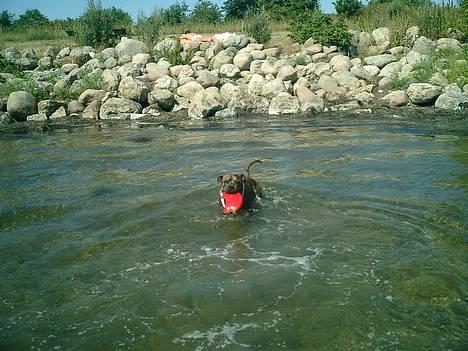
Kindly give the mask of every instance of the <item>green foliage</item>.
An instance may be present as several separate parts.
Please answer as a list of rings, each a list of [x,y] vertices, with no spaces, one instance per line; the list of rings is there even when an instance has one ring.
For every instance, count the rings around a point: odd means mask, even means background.
[[[214,4],[208,0],[198,0],[198,1],[191,13],[190,19],[192,22],[205,23],[215,23],[221,21],[222,17],[222,13],[218,6]]]
[[[263,10],[249,10],[246,14],[243,25],[243,32],[249,36],[254,38],[258,43],[263,44],[268,43],[271,39],[272,33],[271,24],[271,20],[268,14]]]
[[[104,12],[108,14],[108,16],[112,18],[113,27],[127,27],[131,26],[133,22],[131,17],[129,13],[126,12],[119,8],[112,6],[112,7],[108,9],[104,9]]]
[[[10,93],[17,91],[26,91],[35,96],[38,101],[43,100],[49,97],[49,94],[44,88],[31,78],[26,77],[21,79],[15,79],[9,80],[3,83],[0,83],[0,97],[4,98],[8,97]]]
[[[320,44],[329,46],[334,45],[345,48],[349,46],[351,38],[351,34],[349,33],[345,24],[340,20],[336,21],[332,21],[331,17],[325,14],[316,11],[304,13],[291,22],[290,30],[294,39],[303,44],[307,39],[312,38]]]
[[[223,10],[225,13],[225,18],[228,20],[237,19],[243,19],[248,10],[252,9],[258,9],[257,0],[225,0],[223,6]]]
[[[355,15],[363,6],[360,0],[337,0],[336,2],[332,2],[335,8],[338,15],[343,15],[347,17],[350,17]]]
[[[461,89],[466,84],[468,84],[468,49],[466,46],[463,50],[443,49],[439,50],[433,55],[416,65],[408,79],[403,79],[395,77],[393,81],[393,85],[398,88],[407,86],[409,82],[413,81],[422,82],[428,82],[433,75],[437,72],[442,73],[449,83],[456,83]]]
[[[169,46],[171,45],[163,46],[154,52],[154,55],[156,62],[163,58],[168,61],[172,65],[185,65],[189,64],[194,55],[193,56],[193,52],[183,52],[179,41],[177,41],[175,46]]]
[[[13,24],[14,15],[10,13],[6,10],[5,10],[0,13],[0,30],[3,29],[10,28]]]
[[[320,5],[318,0],[258,0],[257,4],[259,8],[264,8],[271,18],[276,20],[285,19],[293,19],[298,16],[307,12],[316,11],[320,10]]]
[[[152,47],[159,41],[161,28],[163,21],[162,15],[162,11],[155,8],[149,16],[145,16],[143,12],[139,13],[135,26],[133,27],[133,31],[136,36],[150,47]]]
[[[49,22],[48,18],[42,14],[39,10],[35,9],[27,9],[23,14],[19,16],[18,20],[15,23],[16,26],[23,27],[35,27],[46,24]]]
[[[55,91],[55,96],[62,99],[66,100],[70,100],[77,99],[85,90],[89,89],[93,89],[97,90],[101,89],[101,81],[100,74],[84,71],[85,72],[80,72],[82,78],[75,82],[71,87],[67,86],[62,88]]]
[[[189,9],[188,5],[184,1],[178,2],[178,1],[161,12],[162,20],[164,25],[169,25],[180,24],[184,22],[187,18],[188,9]]]
[[[75,33],[77,42],[82,45],[99,46],[109,46],[113,44],[115,40],[115,37],[112,28],[114,22],[112,12],[104,10],[100,0],[88,0],[86,9],[85,10],[78,20],[77,27]]]
[[[307,65],[307,60],[305,56],[303,55],[297,55],[295,58],[295,64],[297,65],[301,65],[303,66]]]
[[[24,77],[24,73],[20,66],[19,66],[14,62],[7,60],[0,55],[0,72],[13,74],[14,76],[18,78],[22,78]]]

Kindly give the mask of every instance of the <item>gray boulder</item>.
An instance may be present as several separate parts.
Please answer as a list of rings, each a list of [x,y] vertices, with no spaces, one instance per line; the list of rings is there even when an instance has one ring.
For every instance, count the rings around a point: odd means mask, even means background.
[[[400,72],[402,68],[402,65],[398,62],[393,62],[391,63],[390,63],[381,69],[380,73],[379,73],[378,77],[383,77],[392,78],[397,77]]]
[[[192,118],[199,119],[214,116],[216,112],[221,110],[225,108],[227,104],[225,100],[221,95],[218,89],[214,87],[210,87],[205,90],[198,91],[192,98],[188,112],[189,117]]]
[[[468,95],[463,94],[461,89],[459,88],[457,84],[453,83],[448,85],[444,88],[444,92],[438,97],[435,103],[435,107],[444,109],[455,110],[460,109],[460,105],[468,102]]]
[[[323,111],[324,107],[324,100],[315,94],[307,88],[303,86],[297,86],[295,90],[296,95],[300,104],[301,110],[302,112],[306,112],[313,111],[319,112]]]
[[[250,69],[250,65],[253,60],[253,58],[251,54],[247,52],[241,52],[243,53],[238,53],[233,59],[233,63],[239,70],[243,71],[248,70]]]
[[[132,77],[126,77],[121,80],[118,90],[120,96],[127,99],[133,100],[140,103],[145,103],[147,99],[148,92],[148,88],[143,84]]]
[[[462,49],[462,47],[460,43],[457,39],[447,38],[442,38],[437,41],[437,49],[451,49],[457,51],[461,51]]]
[[[442,93],[442,87],[432,85],[428,83],[413,83],[408,86],[407,93],[411,102],[417,105],[429,105],[434,103],[438,96]]]
[[[204,90],[203,86],[199,83],[195,81],[193,81],[185,84],[177,88],[177,95],[178,95],[187,99],[190,100],[195,96],[195,94],[199,92]]]
[[[219,83],[219,77],[207,70],[202,70],[197,72],[197,77],[196,81],[201,84],[203,88],[207,88],[213,86],[217,86]]]
[[[137,65],[133,63],[129,62],[130,63],[126,63],[119,67],[117,71],[122,78],[127,77],[136,77],[141,75],[142,73],[140,67]]]
[[[263,52],[266,56],[267,57],[273,57],[278,58],[281,54],[281,49],[277,47],[273,47],[273,48],[264,49]]]
[[[354,76],[353,74],[348,71],[342,70],[343,71],[339,71],[332,74],[332,78],[336,81],[338,85],[343,87],[349,90],[352,89],[359,87],[360,85],[359,79]]]
[[[350,73],[354,75],[356,78],[361,79],[362,79],[368,82],[372,82],[374,79],[372,75],[365,69],[362,66],[358,65],[350,68]]]
[[[67,116],[67,112],[65,107],[63,106],[61,106],[53,113],[49,116],[49,119],[52,120],[56,120],[65,118]]]
[[[405,106],[409,103],[409,98],[405,91],[401,90],[396,90],[398,91],[393,91],[384,96],[381,100],[382,100],[390,107],[400,107]]]
[[[151,104],[158,104],[161,109],[165,111],[171,111],[175,103],[175,99],[173,95],[169,90],[165,89],[156,89],[152,91],[151,91],[148,96],[148,103]]]
[[[381,28],[376,29],[372,32],[372,36],[377,46],[382,49],[386,49],[390,43],[390,32],[389,28],[385,27],[381,27]]]
[[[262,95],[263,89],[266,82],[263,76],[258,74],[253,74],[248,84],[248,92],[251,94]]]
[[[293,84],[298,78],[297,72],[295,68],[291,66],[282,66],[278,71],[276,78],[283,81],[291,81]]]
[[[334,71],[350,70],[351,66],[350,59],[348,56],[341,55],[337,55],[333,57],[332,57],[330,61],[330,65],[331,65]]]
[[[238,67],[236,65],[232,64],[225,64],[221,66],[220,69],[219,74],[220,72],[220,77],[224,78],[228,78],[232,79],[237,77],[240,75],[240,71]]]
[[[80,66],[87,62],[87,61],[91,59],[89,53],[86,49],[82,48],[73,48],[70,53],[69,55],[72,60],[72,62],[77,64]]]
[[[233,48],[229,48],[219,52],[216,56],[212,58],[211,63],[213,69],[218,69],[225,64],[231,64],[233,63],[233,59],[235,56],[237,52],[237,50]]]
[[[8,98],[7,103],[7,111],[10,117],[18,121],[26,121],[28,115],[37,114],[37,104],[36,99],[33,95],[28,92],[24,91],[17,91],[11,93]]]
[[[384,54],[380,55],[371,56],[364,58],[364,62],[368,65],[374,65],[378,67],[379,68],[381,68],[390,63],[393,62],[397,61],[396,57],[394,55],[388,54]]]
[[[95,100],[100,101],[102,100],[106,92],[103,90],[87,89],[79,96],[78,101],[84,105],[88,105],[91,102]]]
[[[64,102],[56,100],[49,99],[47,100],[43,100],[38,102],[38,110],[37,108],[38,114],[44,114],[48,117],[58,109],[63,106],[64,106]]]
[[[118,90],[119,85],[120,81],[120,77],[117,71],[108,69],[106,69],[102,72],[101,77],[101,86],[104,91],[114,91]]]
[[[140,113],[143,107],[139,103],[129,99],[123,98],[118,98],[114,97],[110,98],[103,103],[100,108],[100,117],[103,119],[122,118],[121,115],[124,114],[136,113]]]
[[[279,93],[287,92],[286,86],[285,86],[284,82],[278,79],[273,80],[265,83],[263,86],[261,95],[270,98],[276,97]]]
[[[82,112],[81,117],[85,119],[99,119],[100,108],[101,106],[101,102],[97,100],[95,100],[90,102]],[[71,113],[70,110],[69,113]]]
[[[319,87],[327,92],[331,92],[335,90],[338,86],[338,85],[337,81],[333,78],[327,75],[321,75],[318,82]]]
[[[28,115],[27,117],[27,121],[30,122],[42,122],[48,120],[48,117],[43,113],[38,113],[36,114]],[[0,118],[2,117],[1,113],[0,115]],[[0,125],[2,124],[0,119],[0,124]]]
[[[135,55],[141,53],[148,53],[148,47],[142,42],[134,39],[130,39],[123,37],[120,43],[116,45],[115,49],[120,58],[125,56],[130,58],[130,59]]]
[[[268,114],[272,115],[291,114],[296,114],[300,112],[301,108],[298,98],[287,93],[282,92],[271,100],[268,111]]]
[[[179,85],[178,81],[170,76],[166,75],[156,80],[154,84],[154,88],[157,89],[166,89],[172,92],[176,91]]]
[[[42,58],[38,60],[38,68],[41,70],[45,70],[50,68],[53,66],[53,62],[51,57],[47,56],[46,57],[42,57]]]
[[[412,51],[414,51],[424,55],[432,55],[434,52],[436,48],[436,43],[435,43],[431,40],[423,36],[420,36],[415,42],[413,46]]]
[[[85,106],[83,104],[76,100],[73,100],[69,102],[67,106],[67,111],[68,109],[69,114],[77,114],[82,112],[85,110]]]

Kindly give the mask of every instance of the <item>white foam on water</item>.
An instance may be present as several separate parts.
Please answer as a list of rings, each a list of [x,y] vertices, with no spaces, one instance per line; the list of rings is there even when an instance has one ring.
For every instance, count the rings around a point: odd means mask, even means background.
[[[251,345],[243,344],[236,341],[235,337],[237,333],[249,329],[256,329],[260,328],[258,324],[254,323],[247,323],[243,324],[233,323],[234,324],[225,323],[224,325],[213,327],[204,332],[197,330],[186,333],[180,337],[173,340],[172,343],[181,344],[185,346],[188,342],[193,341],[201,342],[204,344],[199,346],[194,350],[204,350],[208,347],[216,349],[221,349],[230,345],[236,345],[247,348],[252,346]]]

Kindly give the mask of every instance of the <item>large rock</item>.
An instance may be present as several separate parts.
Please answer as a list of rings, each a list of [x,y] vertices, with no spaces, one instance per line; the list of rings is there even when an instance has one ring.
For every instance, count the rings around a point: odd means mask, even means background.
[[[415,65],[413,64],[416,64],[422,62],[428,58],[428,55],[422,54],[413,50],[410,50],[406,56],[406,59],[407,63]]]
[[[314,44],[305,48],[305,53],[308,55],[312,56],[323,51],[323,46],[320,44]]]
[[[247,52],[241,52],[243,53],[238,53],[233,59],[233,63],[239,70],[243,71],[248,70],[250,69],[250,65],[253,60],[253,58],[251,54]]]
[[[211,61],[210,63],[211,63],[213,69],[218,69],[225,64],[231,64],[233,63],[233,59],[235,56],[237,52],[237,50],[233,48],[229,48],[219,52]]]
[[[393,91],[389,93],[382,98],[383,101],[387,103],[389,107],[400,107],[405,106],[409,103],[409,98],[405,91],[401,90],[396,90],[398,91]]]
[[[125,77],[120,82],[118,91],[120,96],[124,98],[133,100],[142,103],[146,102],[148,93],[148,89],[145,85],[131,77]]]
[[[204,90],[199,91],[193,96],[188,112],[189,117],[192,118],[199,119],[214,116],[216,112],[221,110],[226,107],[226,101],[221,95],[219,91],[216,87],[211,87]]]
[[[145,53],[136,53],[132,58],[132,63],[133,63],[141,67],[143,67],[147,65],[151,60],[151,56],[149,54]]]
[[[106,69],[102,72],[101,77],[101,86],[103,90],[108,91],[115,91],[118,89],[120,81],[120,77],[117,71],[108,69]]]
[[[437,49],[451,49],[457,51],[461,51],[462,49],[460,42],[456,39],[448,38],[442,38],[437,41]]]
[[[368,82],[372,82],[374,79],[372,75],[365,69],[362,66],[358,65],[350,68],[350,73],[354,75],[356,78],[361,79],[362,79]]]
[[[416,41],[413,46],[412,51],[414,51],[424,55],[432,55],[434,52],[436,48],[436,43],[435,43],[431,40],[423,36],[420,36]]]
[[[78,101],[83,104],[87,105],[92,101],[101,101],[105,94],[105,91],[103,90],[87,89],[79,96]]]
[[[46,99],[48,100],[43,100],[38,102],[37,107],[38,114],[43,114],[47,116],[48,117],[58,109],[63,106],[64,106],[64,102],[62,101],[55,100],[51,99]]]
[[[63,106],[61,106],[53,113],[49,116],[49,119],[52,120],[56,120],[65,118],[67,116],[67,112],[65,107]]]
[[[115,49],[120,58],[125,56],[130,58],[130,59],[135,55],[141,53],[147,53],[148,51],[148,47],[142,42],[134,39],[130,39],[123,37],[120,43],[116,45]]]
[[[248,92],[251,94],[262,95],[263,89],[266,82],[263,76],[258,74],[253,74],[249,82],[248,87]]]
[[[89,51],[84,48],[73,48],[70,53],[69,55],[71,58],[73,63],[75,63],[79,65],[80,66],[87,62],[91,58],[89,54]]]
[[[83,104],[76,100],[73,100],[69,102],[67,106],[67,111],[68,109],[69,114],[75,114],[83,112],[85,110],[85,106]]]
[[[207,70],[202,70],[197,72],[197,77],[196,81],[202,85],[205,89],[212,86],[217,86],[219,83],[219,77]]]
[[[334,71],[350,70],[351,66],[350,59],[348,56],[341,55],[337,55],[333,57],[332,57],[330,61],[330,65],[331,65]]]
[[[384,54],[380,55],[371,56],[364,58],[364,62],[368,65],[374,65],[378,67],[379,68],[381,68],[390,63],[393,62],[397,61],[396,57],[394,55],[388,54]]]
[[[276,76],[276,75],[278,71],[274,64],[267,60],[268,61],[264,61],[261,66],[261,71],[263,75],[271,75]]]
[[[148,96],[148,100],[149,104],[158,104],[161,109],[165,111],[171,111],[172,107],[174,106],[175,100],[173,93],[166,89],[156,89],[151,92],[150,92]]]
[[[118,72],[120,76],[120,77],[124,78],[125,77],[136,77],[141,75],[142,74],[141,70],[139,66],[133,63],[129,62],[124,64],[118,68]]]
[[[108,99],[101,105],[100,112],[100,117],[104,119],[111,119],[116,117],[122,114],[140,113],[143,107],[139,103],[129,99],[112,97]]]
[[[236,65],[232,64],[225,64],[220,67],[220,71],[219,72],[221,77],[226,78],[230,78],[230,79],[238,77],[240,75],[240,71],[238,67]]]
[[[179,85],[178,81],[175,79],[167,75],[160,78],[156,80],[154,84],[154,88],[161,89],[167,89],[172,92],[175,92]]]
[[[281,93],[272,99],[270,103],[268,112],[270,115],[291,114],[296,114],[301,111],[301,107],[298,98],[287,93]]]
[[[284,82],[278,79],[273,80],[265,83],[262,89],[262,91],[261,95],[270,98],[276,97],[279,94],[283,92],[287,92],[286,86],[285,86]]]
[[[319,87],[327,92],[331,92],[335,90],[338,86],[338,85],[337,81],[333,78],[327,75],[322,75],[319,80],[318,83]]]
[[[389,29],[385,27],[381,27],[381,28],[376,29],[372,32],[372,36],[377,46],[384,49],[387,48],[390,43],[390,31]]]
[[[203,86],[199,83],[195,81],[193,81],[185,84],[177,88],[177,95],[189,99],[187,100],[191,100],[199,91],[203,91],[204,90]]]
[[[393,62],[391,63],[390,63],[381,69],[380,73],[379,73],[378,77],[383,77],[392,78],[397,77],[400,72],[402,68],[402,65],[398,62]]]
[[[37,114],[37,104],[36,99],[33,95],[28,92],[24,91],[17,91],[11,93],[8,98],[7,103],[7,111],[10,117],[18,121],[26,121],[28,115]]]
[[[434,103],[437,98],[442,92],[442,88],[438,86],[434,86],[428,83],[414,83],[410,84],[407,90],[407,93],[411,102],[418,105],[429,105]]]
[[[332,78],[336,81],[338,85],[343,87],[349,90],[352,89],[359,87],[360,85],[359,79],[354,76],[353,74],[348,71],[347,71],[341,70],[343,71],[339,71],[332,74]]]
[[[278,71],[276,78],[283,81],[291,81],[293,84],[298,78],[297,72],[294,67],[286,65],[286,66],[281,67]]]
[[[306,112],[313,111],[319,112],[323,111],[324,107],[324,100],[319,97],[307,88],[303,86],[297,86],[295,90],[297,98],[298,98],[302,112]]]
[[[85,119],[99,119],[99,115],[101,104],[101,102],[97,100],[94,100],[86,106],[86,107],[82,112],[81,116]]]
[[[435,103],[435,107],[444,109],[455,110],[459,109],[462,104],[468,104],[468,94],[463,94],[461,89],[459,88],[457,84],[453,83],[448,85],[444,88],[444,92],[438,97]]]

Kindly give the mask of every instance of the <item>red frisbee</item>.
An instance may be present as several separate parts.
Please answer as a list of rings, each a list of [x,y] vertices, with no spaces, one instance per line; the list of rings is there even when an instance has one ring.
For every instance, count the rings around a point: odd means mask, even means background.
[[[221,195],[221,202],[223,206],[224,210],[224,213],[234,213],[240,211],[243,206],[243,197],[241,192],[233,193],[222,192]]]

